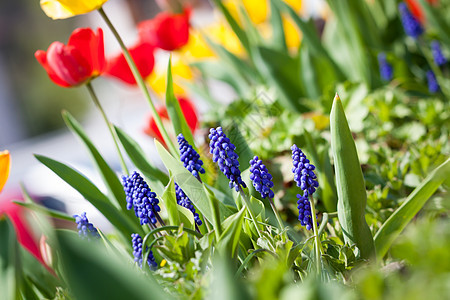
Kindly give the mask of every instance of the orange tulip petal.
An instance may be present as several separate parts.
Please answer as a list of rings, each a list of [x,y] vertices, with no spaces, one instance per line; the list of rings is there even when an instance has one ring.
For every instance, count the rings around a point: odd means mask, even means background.
[[[8,151],[4,151],[0,152],[0,192],[1,192],[9,176],[10,168],[10,155]]]

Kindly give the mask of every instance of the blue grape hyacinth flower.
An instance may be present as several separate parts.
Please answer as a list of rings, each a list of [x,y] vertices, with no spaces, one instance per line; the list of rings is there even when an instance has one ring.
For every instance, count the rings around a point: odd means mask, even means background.
[[[303,195],[297,194],[298,201],[297,201],[299,212],[299,220],[303,227],[304,225],[308,231],[313,227],[311,211],[311,205],[309,201],[309,196],[313,194],[316,190],[319,185],[315,173],[314,174],[315,167],[306,157],[306,155],[294,144],[291,148],[292,152],[293,166],[292,171],[294,174],[294,179],[298,187],[300,187],[303,192]]]
[[[143,241],[140,235],[136,233],[131,234],[132,240],[132,244],[134,260],[139,266],[142,269],[143,253],[142,249],[143,245]],[[150,251],[148,256],[147,263],[150,268],[154,268],[158,267],[156,262],[152,251]]]
[[[398,6],[398,7],[400,14],[403,27],[406,34],[411,37],[415,39],[417,39],[423,32],[424,31],[422,26],[419,21],[409,10],[406,4],[402,2]]]
[[[272,199],[274,196],[274,192],[271,190],[274,185],[272,181],[272,175],[269,173],[267,168],[256,155],[250,162],[250,180],[252,181],[255,188],[261,195],[263,199],[267,197]]]
[[[241,177],[241,173],[239,169],[238,155],[235,152],[236,147],[231,143],[229,138],[224,134],[221,127],[217,127],[216,129],[212,128],[211,127],[209,136],[210,142],[210,153],[213,154],[213,161],[218,163],[220,169],[225,176],[230,180],[229,184],[230,188],[234,187],[237,192],[241,187],[245,188],[246,186]]]
[[[380,53],[378,56],[379,68],[381,78],[385,81],[389,81],[392,80],[393,76],[393,70],[392,65],[388,63],[386,59],[386,55],[384,53]]]
[[[160,210],[159,201],[156,197],[156,193],[152,192],[150,188],[138,172],[134,171],[132,175],[128,176],[122,176],[122,180],[126,196],[127,206],[128,211],[134,207],[136,216],[140,219],[140,224],[142,225],[150,223],[157,224],[157,214]]]
[[[180,154],[180,158],[183,163],[185,168],[189,171],[199,180],[199,173],[203,174],[206,172],[202,166],[204,162],[200,158],[200,156],[186,140],[182,134],[178,134],[177,140],[179,145]]]
[[[437,66],[442,66],[446,64],[447,62],[447,61],[446,57],[443,55],[439,42],[435,40],[431,42],[431,49],[434,61]]]
[[[179,186],[175,182],[175,190],[176,194],[177,204],[186,208],[190,210],[194,216],[195,223],[199,226],[203,224],[200,218],[198,212],[197,214],[194,206],[189,198]]]
[[[440,88],[434,73],[430,70],[426,73],[428,88],[431,93],[435,93],[439,91]]]
[[[83,238],[90,240],[93,238],[96,239],[100,238],[100,236],[97,229],[94,227],[92,223],[90,223],[86,215],[86,211],[80,214],[82,215],[73,215],[74,218],[77,225],[78,232],[80,237]]]

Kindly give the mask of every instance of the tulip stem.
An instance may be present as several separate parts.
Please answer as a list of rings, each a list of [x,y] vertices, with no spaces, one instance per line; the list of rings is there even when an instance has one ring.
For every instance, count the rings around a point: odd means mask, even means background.
[[[112,137],[119,156],[122,169],[124,173],[128,176],[129,172],[121,152],[120,149],[119,145],[117,141],[118,137],[113,127],[113,125],[109,120],[103,108],[100,103],[98,98],[95,93],[91,83],[89,81],[86,85],[86,86],[92,99],[94,103],[101,113],[106,124],[109,130]]]
[[[139,87],[142,91],[144,95],[150,106],[151,110],[156,122],[156,124],[162,135],[165,143],[167,144],[172,155],[178,156],[178,152],[173,142],[170,138],[165,128],[164,127],[160,117],[156,110],[155,106],[152,100],[146,85],[134,61],[129,52],[122,39],[108,17],[107,16],[104,11],[103,8],[99,8],[98,11],[118,42],[123,52],[125,58],[130,68]]]

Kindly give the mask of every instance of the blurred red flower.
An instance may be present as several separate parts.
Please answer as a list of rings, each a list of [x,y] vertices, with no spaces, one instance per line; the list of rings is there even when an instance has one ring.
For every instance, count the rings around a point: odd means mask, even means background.
[[[73,32],[68,41],[67,45],[57,41],[52,43],[49,47],[47,51],[39,50],[34,53],[37,60],[44,68],[53,82],[64,87],[70,87],[79,85],[94,77],[98,76],[104,71],[105,65],[105,60],[103,34],[102,28],[98,28],[96,33],[90,28],[78,28]]]
[[[423,25],[425,21],[426,21],[422,6],[416,1],[418,0],[406,0],[408,6],[411,12]],[[427,2],[434,6],[438,4],[439,0],[427,0]]]
[[[155,62],[154,55],[154,47],[150,44],[146,42],[139,42],[138,44],[128,49],[142,77],[145,78],[150,75],[153,70]],[[120,54],[110,59],[108,59],[106,71],[106,74],[117,78],[129,84],[136,84],[136,81],[126,60],[122,52]]]
[[[182,97],[178,97],[179,104],[185,118],[190,129],[194,133],[197,128],[198,124],[198,119],[196,111],[194,105],[187,99]],[[150,136],[157,138],[164,146],[165,144],[163,138],[156,124],[156,122],[153,116],[150,116],[147,125],[144,129],[144,132]],[[165,106],[162,106],[157,109],[158,114],[162,120],[169,120],[167,109]]]
[[[189,37],[189,22],[191,13],[191,9],[189,7],[184,9],[181,14],[173,14],[166,12],[161,12],[152,19],[144,21],[138,24],[139,37],[143,41],[145,41],[155,46],[164,50],[170,51],[178,49],[187,44]]]

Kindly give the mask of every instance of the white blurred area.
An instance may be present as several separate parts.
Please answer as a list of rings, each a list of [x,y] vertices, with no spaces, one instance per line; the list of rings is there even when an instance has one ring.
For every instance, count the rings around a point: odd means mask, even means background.
[[[34,198],[51,197],[65,204],[65,211],[70,215],[79,214],[85,210],[90,221],[106,232],[111,228],[105,218],[77,192],[46,167],[40,163],[34,158],[34,154],[43,155],[67,164],[86,176],[106,193],[100,177],[92,162],[87,150],[80,140],[67,129],[31,139],[13,143],[7,142],[20,140],[24,136],[21,124],[15,121],[14,116],[16,112],[13,101],[9,101],[12,96],[8,89],[8,78],[2,71],[2,62],[0,59],[0,150],[8,149],[11,153],[12,163],[10,176],[2,195],[20,195],[20,183],[22,183]],[[140,90],[136,87],[130,87],[116,80],[108,78],[100,78],[93,81],[93,86],[108,116],[113,123],[123,129],[138,142],[150,160],[155,164],[164,169],[158,158],[152,139],[143,133],[145,121],[150,114],[150,109]],[[120,175],[120,166],[117,153],[107,128],[98,110],[91,104],[87,114],[82,121],[82,125],[90,138],[113,169]],[[129,8],[124,1],[112,0],[105,4],[104,9],[113,22],[127,45],[133,45],[137,39],[137,31]],[[104,29],[105,48],[108,56],[118,53],[120,49],[118,44],[98,14],[90,13],[87,18],[90,24],[79,24],[80,28],[88,26],[93,28],[100,27]],[[197,28],[214,21],[214,15],[208,6],[204,5],[194,11],[192,22]],[[213,91],[216,98],[225,103],[232,100],[233,94],[222,85],[215,85]],[[318,15],[322,8],[323,0],[318,0],[304,1],[305,10],[307,15]],[[197,96],[192,96],[201,120],[201,112],[208,110],[208,105]],[[169,54],[159,50],[155,57],[157,64],[167,65]],[[85,98],[89,97],[87,91],[83,91]],[[133,170],[132,164],[127,160],[128,166]],[[157,104],[159,100],[153,95],[153,99]]]

